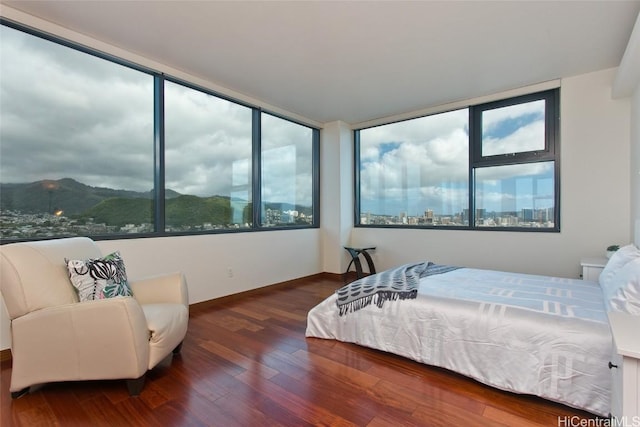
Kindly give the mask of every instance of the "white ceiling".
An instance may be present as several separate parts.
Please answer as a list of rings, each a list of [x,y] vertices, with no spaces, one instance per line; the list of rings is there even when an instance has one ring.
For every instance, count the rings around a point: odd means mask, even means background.
[[[124,49],[282,109],[321,123],[339,120],[352,124],[411,111],[619,65],[640,8],[640,0],[626,1],[306,1],[283,2],[261,1],[41,1],[1,0],[3,4]]]

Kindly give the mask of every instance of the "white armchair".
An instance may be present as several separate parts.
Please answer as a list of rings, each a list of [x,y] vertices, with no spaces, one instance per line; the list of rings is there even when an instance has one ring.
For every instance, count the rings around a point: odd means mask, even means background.
[[[120,297],[81,302],[69,279],[65,259],[101,258],[102,253],[90,238],[79,237],[53,240],[7,244],[0,247],[0,288],[11,322],[11,338],[12,368],[10,389],[12,397],[16,398],[28,392],[32,385],[50,382],[101,379],[126,379],[130,395],[138,395],[143,388],[145,374],[172,352],[178,354],[187,331],[188,315],[188,294],[184,275],[178,273],[129,282],[134,297]]]

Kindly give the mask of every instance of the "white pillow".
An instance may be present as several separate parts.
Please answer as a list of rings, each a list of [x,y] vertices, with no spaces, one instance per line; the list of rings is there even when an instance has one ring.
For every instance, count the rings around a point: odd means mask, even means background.
[[[599,282],[604,291],[605,289],[610,286],[610,282],[618,271],[629,262],[640,257],[640,250],[634,244],[629,244],[616,251],[611,257],[605,266],[599,277]]]
[[[640,257],[625,264],[613,277],[607,287],[603,289],[606,303],[609,309],[625,312],[634,315],[640,315]]]

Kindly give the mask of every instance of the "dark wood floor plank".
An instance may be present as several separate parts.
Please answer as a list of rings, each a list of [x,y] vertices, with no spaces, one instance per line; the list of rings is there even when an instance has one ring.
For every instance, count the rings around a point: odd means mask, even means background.
[[[263,322],[269,318],[269,316],[257,311],[249,309],[246,309],[239,304],[228,308],[229,310],[241,315],[245,316],[245,317],[253,319],[259,322]]]
[[[486,408],[485,404],[472,397],[456,392],[455,388],[440,386],[430,381],[433,376],[428,374],[434,374],[431,370],[422,372],[418,375],[408,375],[404,372],[387,366],[379,365],[374,365],[366,372],[379,377],[386,383],[397,385],[400,384],[412,395],[417,396],[420,400],[425,399],[429,399],[448,402],[465,410],[471,412],[478,414],[482,414]]]
[[[418,406],[417,410],[411,415],[426,426],[443,427],[463,425],[468,425],[480,427],[503,427],[506,425],[501,423],[479,415],[465,411],[445,401],[426,400],[423,404]],[[515,426],[520,426],[519,421]]]
[[[126,419],[127,425],[132,426],[166,427],[168,425],[163,420],[159,418],[159,414],[146,406],[143,400],[136,397],[132,397],[115,405],[117,413]]]
[[[259,388],[245,387],[236,387],[230,395],[216,402],[217,405],[225,409],[230,414],[234,414],[234,421],[240,421],[238,425],[249,426],[301,426],[310,425],[285,407],[280,405],[269,396],[263,393]],[[249,374],[244,377],[250,377],[259,384],[264,379],[254,374]],[[237,402],[242,402],[239,406]]]
[[[93,427],[110,427],[120,425],[130,425],[130,420],[123,414],[113,410],[113,406],[108,398],[103,395],[95,395],[90,399],[82,403],[82,406],[89,417],[90,425]]]
[[[562,425],[557,422],[557,419],[553,420],[548,419],[535,417],[524,418],[506,411],[489,406],[488,405],[483,413],[483,416],[489,419],[508,425],[516,425],[524,427],[535,427],[555,425]]]
[[[293,354],[294,360],[298,366],[303,367],[311,371],[321,373],[336,381],[341,381],[363,389],[368,389],[376,384],[380,379],[365,372],[320,356],[304,351],[300,350]]]
[[[394,355],[338,341],[304,337],[307,311],[342,285],[341,281],[314,277],[293,284],[212,304],[198,305],[191,313],[188,333],[180,354],[166,359],[147,375],[145,387],[139,397],[130,397],[123,381],[93,381],[47,384],[16,400],[8,395],[11,361],[0,362],[0,425],[9,427],[56,426],[163,426],[192,427],[215,426],[233,427],[256,426],[438,426],[442,425],[523,426],[557,425],[558,417],[575,417],[572,422],[594,420],[593,415],[535,397],[518,395],[488,387],[464,376],[442,369],[428,366]]]
[[[275,376],[278,372],[259,362],[259,359],[253,359],[243,355],[238,352],[231,349],[214,341],[206,341],[199,345],[215,354],[227,360],[240,368],[258,373],[265,378],[269,378]]]
[[[295,393],[289,390],[252,372],[246,372],[237,377],[248,386],[258,390],[263,394],[267,395],[281,406],[287,409],[306,422],[315,425],[348,426],[356,426],[352,423],[334,414],[331,409],[327,409],[315,403],[313,399],[321,397],[315,395],[311,386],[303,393]]]

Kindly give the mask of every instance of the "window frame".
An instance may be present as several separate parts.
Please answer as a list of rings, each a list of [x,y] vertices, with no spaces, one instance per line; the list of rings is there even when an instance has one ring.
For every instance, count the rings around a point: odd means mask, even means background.
[[[521,95],[480,104],[461,106],[454,110],[468,109],[469,143],[468,182],[468,210],[469,214],[468,225],[452,226],[445,225],[361,224],[361,185],[360,176],[361,172],[360,151],[361,145],[360,130],[426,117],[420,116],[353,130],[354,144],[354,227],[371,228],[392,228],[488,231],[549,232],[556,233],[560,232],[560,119],[560,87],[538,92]],[[476,226],[476,188],[475,171],[480,168],[543,162],[554,161],[554,226],[541,228],[509,226]],[[482,113],[489,110],[532,102],[538,100],[545,100],[545,148],[540,150],[482,156]],[[443,114],[452,110],[444,110],[429,115]]]
[[[84,45],[20,24],[0,16],[0,25],[4,26],[53,43],[150,75],[154,78],[153,102],[154,106],[153,141],[153,173],[154,191],[153,209],[154,231],[142,233],[117,233],[102,235],[88,235],[95,240],[114,240],[140,238],[231,233],[319,228],[320,222],[320,129],[303,122],[215,91],[181,78],[175,77]],[[253,193],[251,204],[253,223],[248,228],[229,228],[200,231],[165,231],[165,113],[164,82],[168,81],[252,109],[252,155],[251,186]],[[261,190],[260,159],[261,122],[260,117],[263,113],[268,114],[304,127],[311,129],[312,175],[312,204],[313,219],[311,224],[298,224],[282,226],[261,226],[260,199]],[[0,238],[0,244],[27,241],[46,240],[72,236],[62,233],[58,235],[27,238]]]
[[[558,117],[558,89],[544,91],[510,98],[473,106],[469,107],[470,113],[469,121],[470,125],[470,165],[477,167],[529,163],[556,159],[556,117]],[[545,148],[540,150],[482,156],[482,114],[486,111],[533,102],[539,100],[545,100]]]

